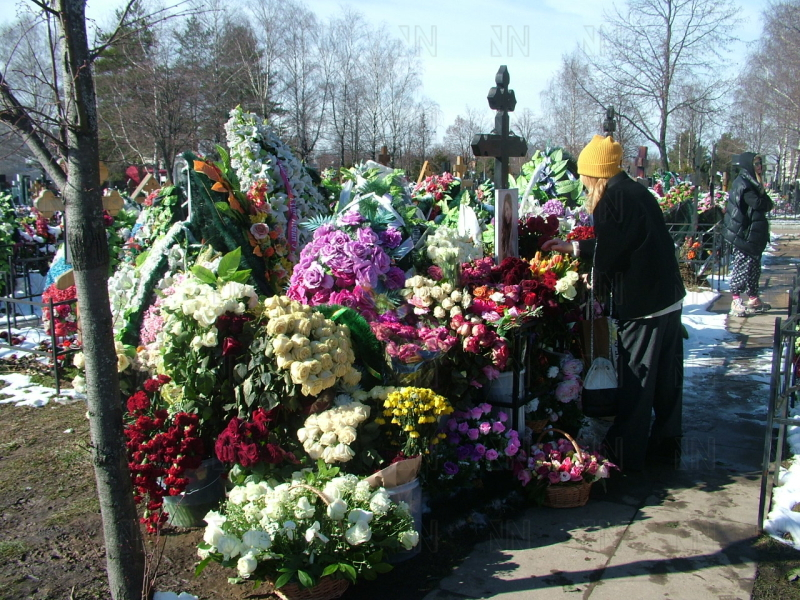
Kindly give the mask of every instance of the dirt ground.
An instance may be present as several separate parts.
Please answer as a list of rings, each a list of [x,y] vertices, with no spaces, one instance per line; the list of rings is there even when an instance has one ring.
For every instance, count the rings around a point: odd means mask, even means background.
[[[110,597],[107,586],[101,522],[89,452],[89,432],[83,402],[67,405],[51,404],[42,408],[23,408],[0,404],[0,536],[0,600],[106,600]],[[487,524],[509,511],[516,512],[523,501],[492,481],[484,488],[449,505],[434,507],[434,513],[424,519],[422,553],[372,582],[360,582],[345,593],[345,600],[412,600],[424,598],[478,542],[488,537]],[[198,577],[194,576],[197,542],[202,538],[202,529],[166,529],[160,540],[145,535],[149,555],[158,543],[164,543],[164,551],[156,576],[155,590],[193,593],[204,600],[272,599],[268,589],[228,584],[227,577],[233,573],[213,563]],[[764,537],[755,545],[761,556],[753,600],[800,599],[800,557],[799,552]]]
[[[28,408],[0,405],[0,485],[0,600],[106,600],[110,597],[107,586],[101,522],[89,450],[89,429],[83,401],[71,405],[50,404],[41,408]],[[347,591],[344,598],[350,600],[361,599],[410,600],[423,598],[486,534],[487,518],[502,517],[504,510],[518,510],[507,500],[488,506],[503,491],[493,484],[457,504],[453,511],[439,507],[437,518],[425,517],[422,553],[372,582],[361,582]],[[233,573],[212,562],[198,578],[193,575],[197,561],[196,544],[202,539],[202,529],[180,529],[167,527],[160,540],[145,535],[147,550],[151,556],[157,542],[164,542],[164,552],[157,573],[155,590],[192,593],[204,600],[237,600],[247,598],[274,599],[266,586],[254,591],[252,586],[231,585],[227,580]],[[474,512],[475,508],[482,509],[478,517]]]

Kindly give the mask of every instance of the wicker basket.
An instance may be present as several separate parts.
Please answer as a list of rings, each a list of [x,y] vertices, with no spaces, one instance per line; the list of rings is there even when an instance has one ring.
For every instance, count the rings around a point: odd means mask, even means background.
[[[282,600],[330,600],[341,597],[349,586],[349,582],[344,579],[334,579],[330,577],[323,577],[314,588],[304,588],[294,583],[289,583],[278,589],[275,589],[273,593]],[[312,492],[318,496],[327,506],[330,503],[324,494],[319,490],[307,484],[298,483],[293,485],[290,489],[295,488],[302,488]]]
[[[331,600],[342,596],[349,586],[349,582],[344,579],[333,579],[329,577],[323,577],[317,585],[312,588],[301,588],[298,584],[290,583],[285,585],[279,589],[274,590],[274,594],[282,600]]]
[[[545,497],[542,503],[544,506],[554,508],[572,508],[584,506],[588,502],[592,485],[590,482],[582,481],[580,483],[570,484],[551,484],[546,487],[545,492]],[[562,434],[574,447],[578,457],[582,456],[581,450],[574,438],[565,431],[553,428],[548,428],[540,432],[537,443],[541,442],[542,438],[546,433],[555,432]]]

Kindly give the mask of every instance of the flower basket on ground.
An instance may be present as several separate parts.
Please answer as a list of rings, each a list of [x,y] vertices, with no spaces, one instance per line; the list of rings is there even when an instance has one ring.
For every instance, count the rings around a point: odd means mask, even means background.
[[[295,474],[292,479],[281,483],[253,480],[232,489],[220,512],[209,512],[206,517],[207,527],[198,551],[202,561],[198,568],[198,573],[212,560],[237,570],[237,576],[232,582],[269,581],[283,597],[335,598],[335,595],[292,596],[298,589],[319,592],[318,585],[334,587],[331,593],[341,593],[340,587],[327,583],[328,579],[355,583],[358,578],[373,579],[392,568],[385,559],[399,550],[414,548],[419,541],[419,534],[413,527],[412,518],[405,506],[392,502],[385,488],[371,488],[368,481],[353,475],[340,475],[337,467],[327,467],[320,461],[315,470],[307,469]]]
[[[523,486],[527,487],[534,479],[538,483],[533,488],[532,497],[542,505],[555,508],[570,508],[584,506],[588,500],[592,483],[600,479],[609,477],[611,469],[617,467],[598,453],[581,446],[566,432],[550,427],[541,433],[529,453],[519,452],[520,460],[515,466],[515,471]],[[542,443],[543,436],[548,433],[560,433],[563,437],[552,442]]]

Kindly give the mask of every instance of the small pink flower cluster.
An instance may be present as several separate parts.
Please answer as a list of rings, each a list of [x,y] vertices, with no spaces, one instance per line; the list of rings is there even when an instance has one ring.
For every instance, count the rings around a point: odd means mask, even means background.
[[[519,452],[519,462],[514,466],[515,474],[524,487],[534,479],[549,485],[575,483],[583,481],[590,482],[603,478],[608,478],[612,469],[617,467],[600,454],[596,452],[591,452],[586,448],[580,446],[580,453],[576,452],[572,443],[568,439],[561,438],[556,441],[536,444],[532,447],[529,456],[523,452]]]
[[[418,362],[424,358],[426,353],[445,353],[457,343],[457,338],[449,333],[445,326],[427,327],[421,324],[414,326],[400,322],[392,313],[386,313],[370,324],[378,340],[385,343],[387,352],[390,356],[406,364],[410,364]]]
[[[479,317],[475,316],[466,318],[462,315],[457,315],[450,320],[450,327],[458,334],[462,341],[462,348],[466,353],[485,355],[489,358],[494,366],[501,372],[506,369],[510,355],[510,350],[507,340],[500,336],[492,327],[488,325]]]
[[[415,186],[414,191],[414,195],[418,195],[423,193],[427,193],[433,196],[436,201],[442,200],[447,195],[449,195],[449,189],[455,180],[451,173],[446,172],[441,175],[433,175],[428,177],[420,183]]]

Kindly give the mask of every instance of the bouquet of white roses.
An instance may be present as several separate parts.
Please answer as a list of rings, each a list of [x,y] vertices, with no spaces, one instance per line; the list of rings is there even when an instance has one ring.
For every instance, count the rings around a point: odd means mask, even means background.
[[[303,444],[304,449],[313,460],[321,459],[328,464],[336,462],[348,462],[356,455],[350,446],[357,438],[357,427],[369,417],[371,408],[361,403],[354,401],[319,413],[310,415],[306,420],[303,427],[297,431],[298,440]]]
[[[419,541],[419,534],[413,527],[413,521],[407,506],[393,502],[384,488],[371,488],[369,483],[354,475],[338,476],[338,468],[328,468],[320,462],[316,471],[296,472],[290,482],[251,481],[232,490],[219,513],[212,511],[206,517],[207,527],[199,548],[200,570],[212,560],[237,570],[238,580],[272,581],[277,589],[293,581],[304,587],[313,587],[325,576],[355,582],[358,577],[372,579],[391,568],[385,559],[392,552],[413,548]]]

